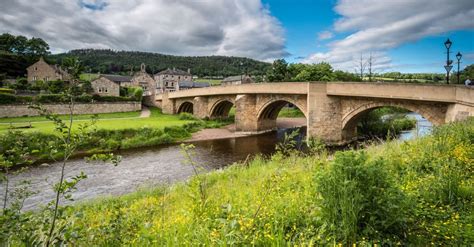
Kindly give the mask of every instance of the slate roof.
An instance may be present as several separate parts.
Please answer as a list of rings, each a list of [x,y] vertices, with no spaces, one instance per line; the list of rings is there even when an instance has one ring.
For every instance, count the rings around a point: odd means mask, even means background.
[[[180,82],[179,83],[179,87],[182,88],[200,88],[209,87],[210,85],[210,83],[208,82],[198,82],[186,81],[182,81]]]
[[[109,75],[105,74],[100,76],[108,79],[112,81],[117,83],[126,82],[130,82],[132,78],[129,76],[113,75]]]
[[[178,69],[172,69],[168,68],[168,69],[162,71],[156,74],[157,75],[178,75],[191,76],[191,74],[185,71]]]

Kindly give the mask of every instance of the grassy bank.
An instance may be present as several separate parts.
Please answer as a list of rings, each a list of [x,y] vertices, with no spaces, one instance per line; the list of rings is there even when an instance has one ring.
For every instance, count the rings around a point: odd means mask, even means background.
[[[139,112],[106,114],[100,114],[96,123],[87,136],[78,143],[78,154],[88,153],[88,154],[105,152],[173,143],[179,141],[189,138],[191,134],[203,128],[217,128],[230,123],[225,120],[211,120],[205,121],[196,119],[191,115],[168,115],[162,114],[160,109],[152,108],[150,118],[138,118]],[[49,150],[51,143],[57,144],[59,141],[54,130],[54,123],[50,121],[39,121],[31,123],[31,128],[17,129],[11,133],[11,124],[0,125],[0,140],[0,153],[3,154],[5,149],[14,146],[18,139],[13,136],[21,135],[25,148],[25,152],[29,154],[28,161],[30,162],[51,160]],[[82,123],[89,121],[88,116],[84,115],[74,116],[73,131],[79,129]],[[28,118],[16,118],[17,123],[12,126],[30,125],[29,122],[23,122]],[[62,153],[56,153],[54,157],[60,157]],[[33,117],[34,120],[40,120],[40,117]],[[62,118],[67,119],[66,115]]]
[[[383,145],[370,147],[365,150],[338,152],[330,158],[324,151],[306,155],[295,151],[288,155],[277,154],[267,159],[258,157],[247,164],[236,164],[227,169],[193,177],[190,181],[167,188],[158,188],[138,192],[125,196],[95,201],[66,209],[71,218],[64,223],[65,239],[73,245],[115,246],[238,245],[276,246],[295,245],[319,245],[372,246],[378,244],[422,246],[433,245],[465,246],[474,243],[474,148],[474,118],[465,122],[447,125],[435,130],[432,135],[409,142],[390,142]],[[40,225],[42,215],[36,215],[28,226],[15,232],[14,243],[24,235],[34,235],[41,231],[29,229],[35,222]]]

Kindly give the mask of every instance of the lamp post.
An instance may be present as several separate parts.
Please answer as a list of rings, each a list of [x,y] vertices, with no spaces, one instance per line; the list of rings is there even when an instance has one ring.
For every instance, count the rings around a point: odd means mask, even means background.
[[[448,38],[446,42],[444,44],[447,50],[447,58],[446,65],[444,66],[446,70],[447,74],[447,84],[449,84],[449,78],[450,70],[452,69],[452,65],[451,65],[453,61],[449,59],[449,57],[450,51],[449,51],[452,44],[452,43]]]
[[[459,51],[456,55],[457,61],[457,83],[460,84],[460,63],[461,63],[460,61],[462,57],[462,55]]]

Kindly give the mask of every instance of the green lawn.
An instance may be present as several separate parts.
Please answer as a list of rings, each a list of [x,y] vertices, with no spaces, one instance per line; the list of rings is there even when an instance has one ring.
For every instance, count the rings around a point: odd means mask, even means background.
[[[80,75],[80,79],[83,80],[91,81],[99,77],[100,76],[96,73],[84,73]]]
[[[222,80],[220,79],[209,79],[199,78],[201,79],[196,79],[193,81],[200,82],[208,82],[213,86],[220,85]]]
[[[162,128],[172,126],[180,126],[193,121],[186,120],[180,120],[178,115],[168,115],[162,114],[160,110],[156,108],[151,109],[152,115],[148,118],[139,118],[139,112],[112,113],[104,114],[99,114],[99,119],[96,124],[97,129],[116,129],[139,128],[143,127]],[[40,131],[46,133],[52,133],[54,129],[54,125],[51,121],[47,121],[44,117],[21,117],[19,118],[4,118],[0,119],[0,133],[5,132],[9,129],[11,125],[20,127],[21,126],[28,126],[31,121],[32,128],[28,128],[20,129],[26,132]],[[89,119],[93,115],[74,115],[74,126]],[[66,119],[69,117],[65,115],[61,119]]]

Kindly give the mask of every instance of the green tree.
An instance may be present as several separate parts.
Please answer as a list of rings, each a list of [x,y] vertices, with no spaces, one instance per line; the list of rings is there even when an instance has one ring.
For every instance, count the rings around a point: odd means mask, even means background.
[[[283,59],[278,59],[273,62],[272,67],[269,72],[268,71],[267,77],[270,82],[278,82],[288,80],[288,63]]]

